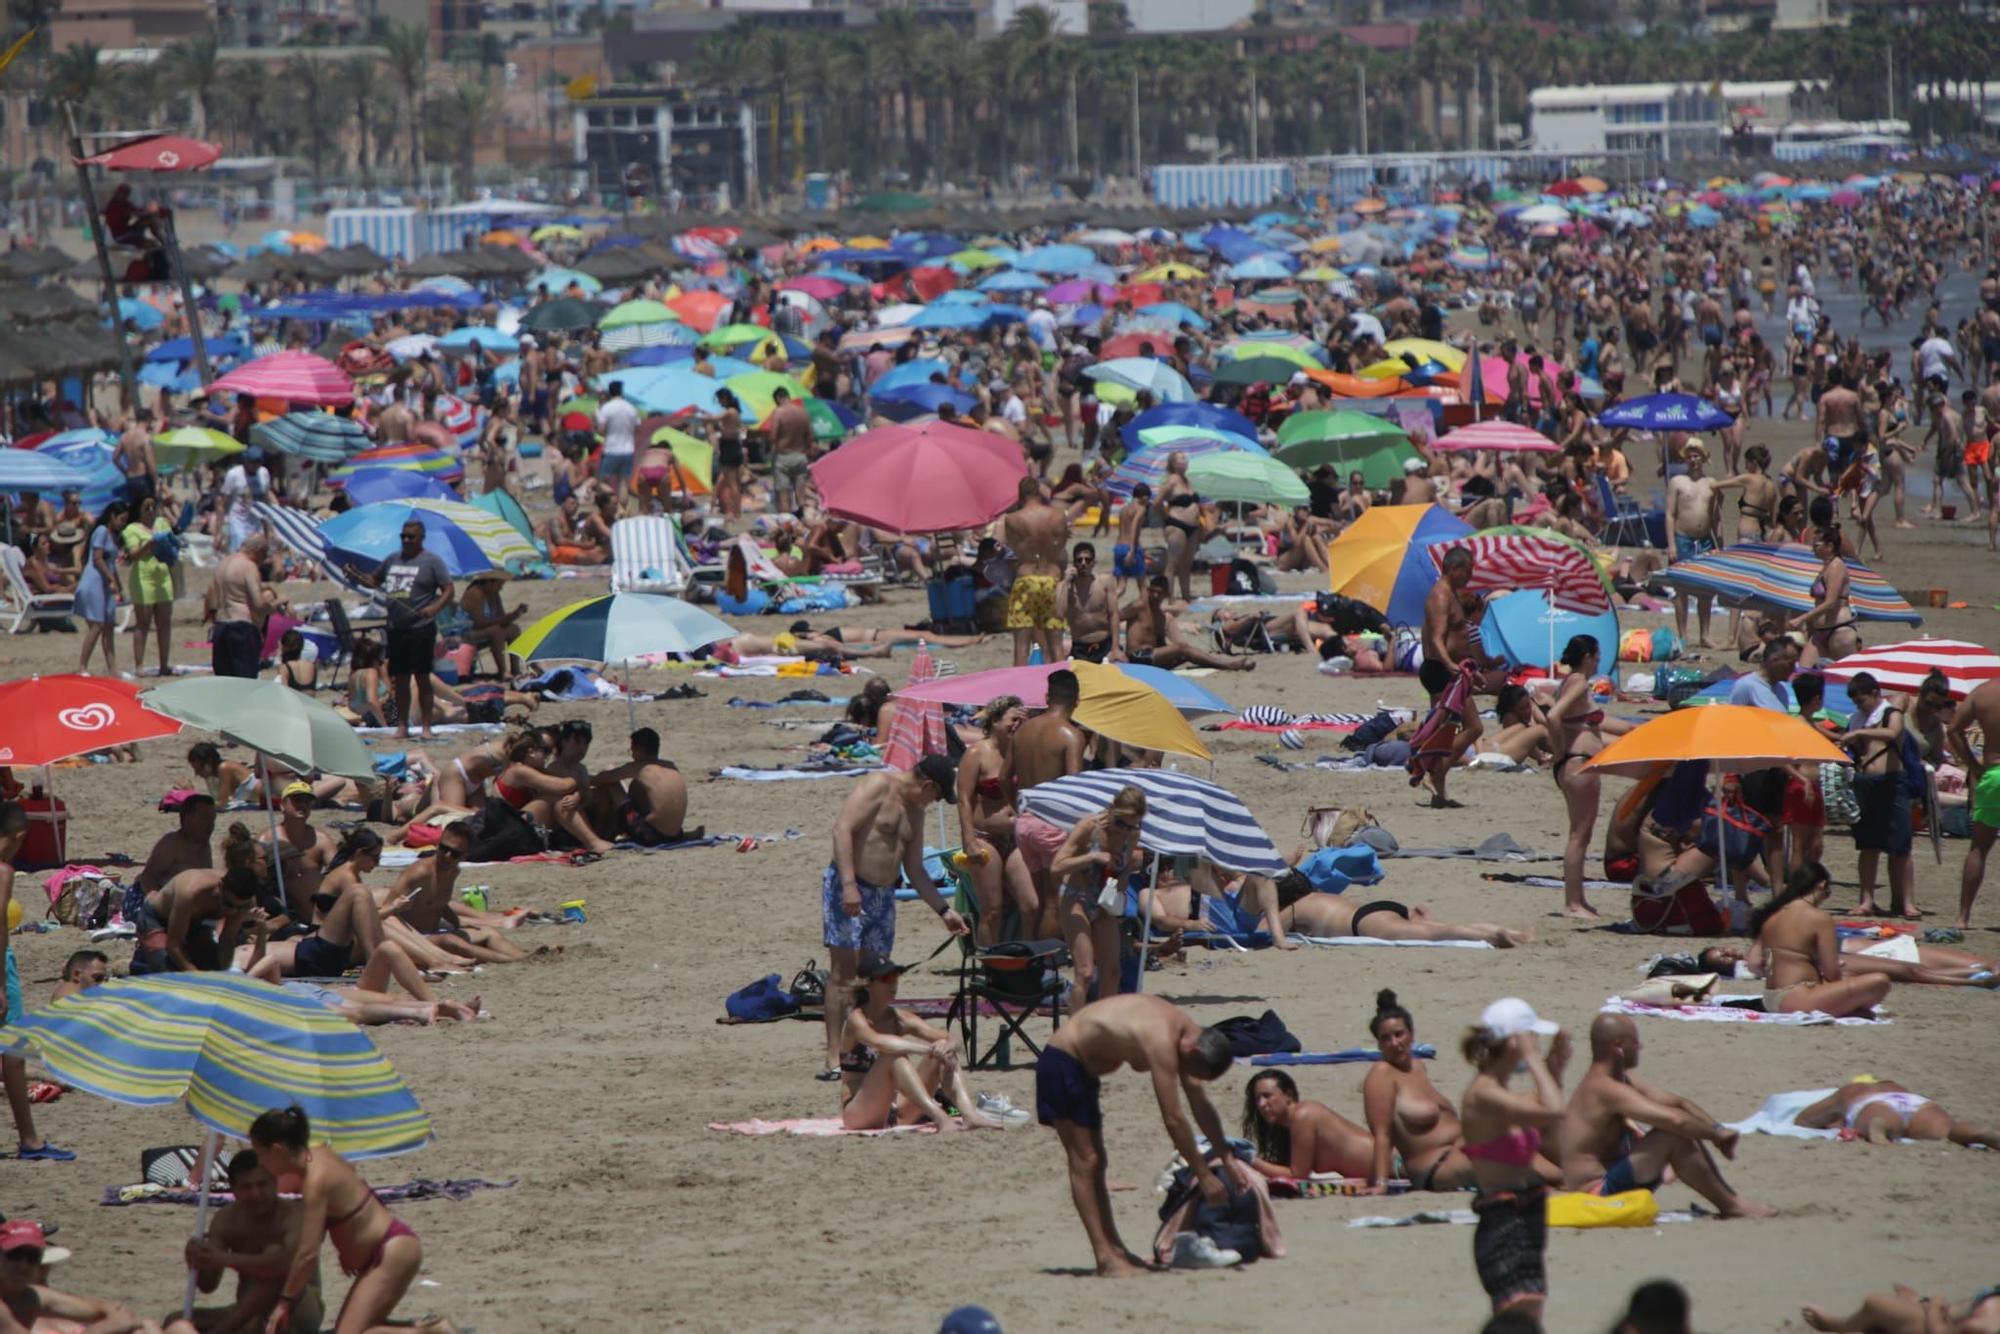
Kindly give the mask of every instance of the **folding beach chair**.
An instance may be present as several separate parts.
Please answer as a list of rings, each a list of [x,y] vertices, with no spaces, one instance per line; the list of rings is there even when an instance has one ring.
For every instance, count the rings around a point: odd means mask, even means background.
[[[678,526],[671,517],[657,515],[622,518],[611,525],[611,593],[640,592],[679,594],[689,586],[693,571],[681,544]]]
[[[23,552],[13,543],[0,544],[0,571],[4,571],[5,599],[0,604],[0,616],[8,619],[7,631],[11,634],[21,633],[24,626],[67,621],[73,614],[73,595],[69,593],[38,594],[33,592],[25,578]]]
[[[1034,1059],[1042,1049],[1025,1028],[1046,1006],[1052,1014],[1051,1032],[1060,1027],[1070,954],[1061,940],[1010,940],[982,949],[972,943],[978,927],[978,905],[968,878],[950,859],[959,849],[949,849],[938,858],[945,876],[955,887],[954,905],[975,931],[958,942],[961,951],[957,990],[944,1022],[948,1032],[955,1024],[962,1034],[967,1069],[1013,1069],[1012,1044],[1017,1039]],[[980,1027],[983,1006],[990,1005],[999,1031],[982,1045]],[[1006,936],[1019,932],[1018,914],[1010,908],[1000,934]]]
[[[1619,497],[1607,476],[1600,472],[1596,477],[1598,499],[1604,515],[1604,523],[1599,535],[1600,543],[1609,546],[1651,546],[1648,513],[1638,507],[1638,503],[1629,497]]]

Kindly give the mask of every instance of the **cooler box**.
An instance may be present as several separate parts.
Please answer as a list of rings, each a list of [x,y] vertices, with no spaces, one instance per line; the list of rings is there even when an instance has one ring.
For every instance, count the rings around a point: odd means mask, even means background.
[[[19,856],[18,865],[23,869],[44,869],[61,865],[65,860],[67,844],[67,811],[60,799],[28,796],[22,798],[20,803],[27,815],[29,826]]]
[[[972,623],[976,613],[974,580],[968,576],[949,579],[931,579],[926,585],[929,605],[930,619],[934,626],[942,626],[949,623]]]

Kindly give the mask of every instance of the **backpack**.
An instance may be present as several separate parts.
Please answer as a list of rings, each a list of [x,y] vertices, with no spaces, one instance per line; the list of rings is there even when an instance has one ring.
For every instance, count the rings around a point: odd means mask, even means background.
[[[1255,596],[1261,593],[1257,566],[1251,561],[1242,557],[1235,557],[1230,563],[1225,592],[1233,596]]]
[[[726,998],[725,1007],[729,1019],[740,1023],[773,1021],[790,1016],[801,1008],[798,998],[781,986],[779,974],[773,973],[741,988]]]
[[[1928,799],[1930,788],[1930,775],[1923,758],[1922,745],[1906,720],[1900,738],[1900,755],[1904,793],[1910,800],[1923,801]]]
[[[488,797],[482,810],[470,818],[471,844],[465,862],[489,862],[509,860],[514,857],[539,854],[547,850],[542,834],[509,804],[496,797]]]

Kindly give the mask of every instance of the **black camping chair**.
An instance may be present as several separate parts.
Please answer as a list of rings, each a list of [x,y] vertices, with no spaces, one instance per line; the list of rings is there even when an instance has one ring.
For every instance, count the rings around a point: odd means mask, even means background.
[[[330,625],[341,651],[341,664],[351,664],[356,644],[363,633],[371,635],[386,630],[386,621],[381,619],[351,620],[339,598],[328,598],[325,603]],[[326,687],[331,690],[337,685],[338,671]]]
[[[962,939],[957,991],[945,1019],[947,1032],[956,1024],[963,1038],[967,1070],[1012,1069],[1012,1042],[1018,1039],[1034,1059],[1039,1057],[1041,1048],[1024,1027],[1047,1008],[1052,1020],[1051,1032],[1061,1024],[1067,970],[1072,959],[1061,940],[1027,941],[1011,940],[982,949],[975,946],[970,935]],[[968,878],[951,860],[953,849],[940,858],[955,888],[954,906],[977,933],[978,905]],[[982,1017],[990,1017],[1000,1027],[982,1047],[980,1028]],[[1003,936],[1019,931],[1018,915],[1010,911],[1001,931]],[[994,1007],[992,1016],[982,1016],[982,1001]]]

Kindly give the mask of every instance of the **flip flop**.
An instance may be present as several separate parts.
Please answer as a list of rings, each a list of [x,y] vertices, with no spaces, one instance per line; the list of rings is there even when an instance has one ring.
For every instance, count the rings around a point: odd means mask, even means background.
[[[45,1143],[36,1149],[19,1148],[16,1157],[18,1161],[46,1161],[65,1162],[74,1161],[77,1156],[75,1152],[49,1143]]]
[[[813,1077],[816,1082],[836,1082],[842,1077],[842,1072],[837,1067],[824,1069]]]

